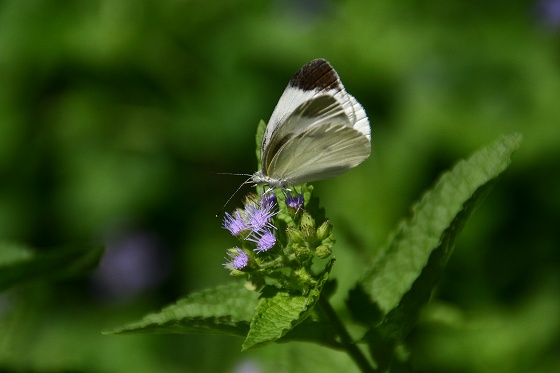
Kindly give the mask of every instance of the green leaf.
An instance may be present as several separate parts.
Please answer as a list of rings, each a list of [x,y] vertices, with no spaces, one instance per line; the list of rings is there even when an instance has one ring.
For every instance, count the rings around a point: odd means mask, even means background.
[[[220,334],[244,336],[248,333],[250,322],[258,302],[259,293],[248,290],[238,282],[192,294],[174,304],[163,309],[159,312],[147,315],[141,320],[104,332],[104,334],[161,333],[183,333],[187,334],[198,333]]]
[[[261,155],[262,139],[263,139],[266,128],[266,123],[262,120],[261,120],[258,125],[256,133],[256,150],[257,164],[258,162],[257,169],[261,171]]]
[[[428,191],[413,208],[411,217],[400,223],[388,245],[375,263],[358,284],[357,289],[361,289],[377,308],[381,317],[398,307],[403,311],[415,313],[426,300],[445,266],[454,246],[455,240],[462,227],[477,204],[489,190],[493,180],[509,166],[511,154],[518,148],[522,137],[520,133],[502,137],[493,144],[476,152],[467,160],[460,161],[452,170],[444,174],[432,190]],[[423,270],[431,280],[424,279],[416,284]],[[407,306],[399,304],[405,300]],[[434,255],[429,264],[430,255]],[[413,290],[405,299],[403,297]]]
[[[283,336],[297,325],[304,321],[311,313],[319,298],[323,286],[327,281],[334,262],[332,258],[321,275],[315,286],[306,294],[286,292],[271,286],[265,287],[251,323],[249,333],[243,344],[243,350],[266,344],[277,340]]]
[[[30,248],[14,243],[2,242],[0,245],[0,291],[21,283],[32,280],[43,279],[57,279],[68,278],[78,276],[89,271],[97,265],[104,249],[100,247],[68,247],[46,250],[43,252],[37,252]]]
[[[363,292],[379,310],[384,317],[381,324],[370,330],[364,338],[368,343],[370,351],[380,370],[384,371],[390,367],[394,350],[398,343],[408,334],[415,324],[421,308],[428,300],[432,290],[441,277],[453,249],[457,237],[469,217],[483,198],[490,190],[493,182],[509,165],[511,154],[520,146],[521,134],[513,134],[501,138],[493,144],[478,151],[467,160],[459,162],[453,169],[442,176],[433,189],[427,192],[418,204],[413,207],[413,214],[409,219],[401,223],[385,251],[359,285],[357,293]]]

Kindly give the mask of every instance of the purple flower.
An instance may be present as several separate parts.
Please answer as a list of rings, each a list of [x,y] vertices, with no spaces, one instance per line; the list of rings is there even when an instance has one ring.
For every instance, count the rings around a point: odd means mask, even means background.
[[[268,251],[274,246],[276,242],[276,238],[274,234],[269,230],[264,230],[259,232],[255,232],[247,238],[248,241],[255,242],[258,246],[253,250],[258,253]]]
[[[295,196],[293,196],[289,193],[288,193],[285,201],[287,206],[295,210],[296,210],[297,213],[301,207],[302,209],[304,202],[304,198],[303,194],[300,193]]]
[[[227,252],[228,258],[226,257],[227,262],[223,265],[227,268],[238,270],[245,268],[248,264],[249,260],[248,255],[242,250],[236,247]]]
[[[277,203],[277,199],[276,195],[272,192],[268,193],[266,193],[262,196],[261,203],[261,207],[265,207],[271,205],[274,207]]]
[[[245,207],[246,218],[246,223],[253,232],[257,232],[262,230],[267,227],[274,228],[271,222],[271,218],[278,213],[274,211],[276,204],[274,203],[266,203],[268,204],[261,203],[260,206],[254,201],[248,201]]]
[[[243,218],[237,209],[232,215],[226,212],[224,218],[222,226],[225,229],[229,230],[232,235],[236,236],[249,228],[246,221]]]

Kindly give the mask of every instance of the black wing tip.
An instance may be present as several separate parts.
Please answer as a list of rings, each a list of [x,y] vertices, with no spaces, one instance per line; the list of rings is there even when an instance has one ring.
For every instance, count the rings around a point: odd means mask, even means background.
[[[318,58],[313,60],[302,67],[292,78],[289,83],[289,86],[295,88],[307,91],[320,91],[330,89],[342,90],[343,88],[342,84],[336,72],[329,62],[322,58]]]

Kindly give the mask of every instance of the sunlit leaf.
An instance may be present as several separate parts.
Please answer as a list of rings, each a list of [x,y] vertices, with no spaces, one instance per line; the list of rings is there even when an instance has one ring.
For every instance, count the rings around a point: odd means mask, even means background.
[[[249,325],[258,301],[259,293],[245,289],[239,282],[226,285],[192,294],[176,303],[165,308],[158,312],[147,315],[140,320],[105,332],[107,334],[154,333],[183,333],[187,334],[198,333],[221,334],[245,336],[249,329]]]

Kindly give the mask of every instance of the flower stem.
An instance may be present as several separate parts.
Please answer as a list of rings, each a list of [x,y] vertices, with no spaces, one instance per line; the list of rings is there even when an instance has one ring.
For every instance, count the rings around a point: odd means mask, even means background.
[[[366,357],[363,353],[353,341],[352,338],[330,303],[324,296],[320,296],[318,303],[325,315],[333,325],[337,332],[340,338],[341,346],[350,356],[359,367],[362,372],[367,373],[372,373],[376,371],[370,364]]]

